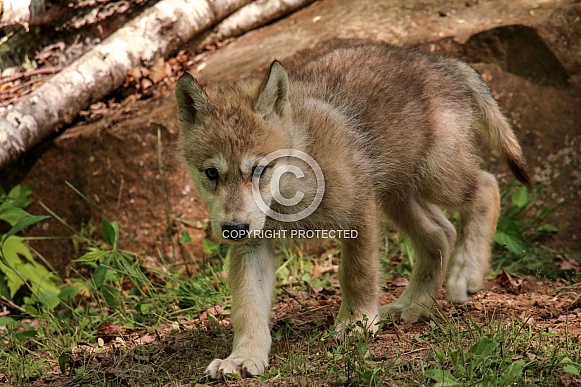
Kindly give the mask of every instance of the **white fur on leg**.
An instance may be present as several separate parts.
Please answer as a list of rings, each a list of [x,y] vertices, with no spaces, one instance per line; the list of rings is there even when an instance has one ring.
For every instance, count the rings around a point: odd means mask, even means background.
[[[378,329],[379,316],[378,307],[373,305],[366,310],[356,310],[358,311],[349,310],[345,303],[343,302],[338,313],[335,328],[337,334],[337,338],[341,339],[346,331],[348,326],[352,324],[355,325],[357,330],[364,331],[372,333],[376,333]],[[357,326],[359,322],[362,326]]]
[[[381,320],[389,320],[402,321],[414,323],[419,321],[420,319],[429,317],[431,314],[431,308],[434,302],[434,287],[432,283],[427,286],[412,286],[411,283],[398,300],[390,304],[380,307],[380,316]]]
[[[271,343],[271,338],[269,328],[269,321],[274,283],[274,260],[270,245],[266,242],[262,242],[232,247],[229,274],[232,286],[233,303],[231,311],[232,325],[234,329],[234,340],[232,353],[225,359],[214,359],[206,369],[206,374],[214,378],[221,378],[229,374],[237,374],[243,377],[261,375],[268,365],[268,359]]]
[[[215,379],[227,377],[228,375],[233,374],[245,377],[252,377],[260,375],[263,373],[268,364],[256,359],[251,359],[247,358],[243,359],[233,358],[229,357],[225,359],[214,359],[206,369],[205,373]]]
[[[470,300],[472,295],[481,289],[484,284],[484,277],[488,268],[481,265],[474,265],[472,259],[466,257],[462,254],[457,254],[449,270],[448,277],[446,284],[447,298],[451,303],[464,303]],[[488,259],[483,261],[488,263]]]
[[[356,329],[376,332],[378,328],[379,280],[379,266],[377,219],[377,209],[374,202],[365,203],[368,213],[365,218],[366,223],[361,224],[358,233],[358,237],[354,239],[345,239],[342,243],[342,250],[341,263],[339,271],[339,277],[342,294],[342,301],[337,318],[336,329],[340,337],[349,324],[363,324]]]
[[[498,185],[494,176],[481,170],[479,177],[479,187],[470,207],[461,211],[459,242],[450,262],[447,275],[446,287],[448,301],[455,303],[463,303],[469,301],[472,295],[484,286],[484,278],[488,270],[492,243],[500,210]]]
[[[380,312],[381,319],[392,319],[410,322],[416,322],[424,317],[429,317],[431,309],[441,284],[441,280],[452,248],[456,237],[455,229],[436,206],[422,201],[417,198],[411,198],[404,203],[400,203],[396,208],[390,208],[390,216],[401,230],[408,235],[412,243],[416,262],[409,285],[396,302],[381,307]]]

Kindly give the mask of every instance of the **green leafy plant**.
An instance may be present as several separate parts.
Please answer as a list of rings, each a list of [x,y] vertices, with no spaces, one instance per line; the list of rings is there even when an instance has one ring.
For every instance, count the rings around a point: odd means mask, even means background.
[[[149,282],[140,267],[137,259],[133,254],[119,249],[119,227],[117,222],[110,222],[103,218],[102,223],[102,233],[105,240],[109,246],[105,248],[90,247],[88,252],[74,261],[92,267],[94,270],[92,274],[90,284],[94,291],[98,292],[103,298],[108,306],[112,308],[119,308],[124,309],[125,305],[122,299],[122,290],[123,281],[127,279],[134,285],[130,288],[130,293],[144,295],[149,286]]]
[[[502,204],[500,217],[495,236],[496,248],[493,254],[493,263],[496,267],[495,273],[500,272],[501,268],[508,272],[513,273],[536,276],[540,278],[553,279],[560,277],[571,279],[572,272],[557,269],[554,259],[559,255],[566,255],[573,260],[581,261],[581,255],[569,252],[557,251],[548,246],[548,241],[553,240],[552,246],[560,244],[556,238],[557,228],[547,221],[559,206],[548,206],[544,203],[532,201],[526,186],[518,186],[514,184],[503,190],[501,197]]]
[[[428,354],[427,363],[431,365],[423,371],[423,375],[440,387],[445,386],[502,386],[525,385],[561,385],[563,375],[569,374],[571,380],[575,380],[581,369],[579,361],[579,343],[571,338],[567,329],[559,334],[536,331],[528,319],[513,318],[508,319],[504,316],[484,310],[482,318],[475,319],[467,315],[451,318],[439,308],[430,322],[430,330],[424,337],[424,341],[433,343]]]
[[[27,287],[31,295],[24,298],[25,308],[29,313],[35,314],[33,305],[39,303],[52,310],[60,303],[59,294],[59,277],[34,259],[31,250],[23,238],[17,235],[26,228],[50,217],[47,216],[34,216],[24,210],[31,202],[32,186],[29,184],[24,186],[16,186],[8,193],[0,189],[0,221],[7,223],[10,227],[7,232],[0,235],[0,295],[12,300],[20,289]]]
[[[526,254],[529,249],[530,245],[524,237],[521,228],[517,224],[516,220],[525,209],[529,203],[528,196],[528,191],[526,186],[521,186],[511,195],[511,204],[503,213],[498,223],[494,241],[513,253],[522,256]]]
[[[378,366],[371,353],[371,349],[370,345],[373,334],[368,328],[373,322],[369,322],[366,316],[363,316],[363,320],[356,323],[347,325],[344,332],[338,335],[334,328],[324,335],[325,338],[336,337],[340,337],[336,346],[330,349],[327,353],[327,358],[332,365],[330,371],[336,378],[335,383],[339,385],[357,385],[376,386],[384,384],[384,369]]]
[[[440,361],[449,363],[453,371],[446,369],[434,368],[426,372],[427,376],[436,382],[435,386],[458,386],[465,385],[466,382],[476,382],[483,385],[510,386],[521,379],[526,362],[521,359],[511,362],[501,357],[499,353],[499,342],[484,335],[479,340],[466,350],[459,348],[452,350],[448,350],[446,354],[441,351],[436,351],[440,358]]]
[[[178,305],[182,311],[189,310],[196,314],[201,312],[217,304],[224,304],[226,298],[230,293],[229,283],[226,278],[225,274],[227,270],[228,260],[226,259],[222,266],[208,266],[192,278],[182,279],[178,286],[176,294],[178,301]],[[228,314],[227,310],[221,314]]]

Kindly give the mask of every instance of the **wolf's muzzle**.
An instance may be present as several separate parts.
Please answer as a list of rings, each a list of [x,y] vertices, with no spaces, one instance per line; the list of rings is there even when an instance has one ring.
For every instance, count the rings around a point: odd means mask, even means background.
[[[248,237],[249,233],[249,224],[223,224],[222,227],[222,236],[223,238],[236,241],[244,238]]]

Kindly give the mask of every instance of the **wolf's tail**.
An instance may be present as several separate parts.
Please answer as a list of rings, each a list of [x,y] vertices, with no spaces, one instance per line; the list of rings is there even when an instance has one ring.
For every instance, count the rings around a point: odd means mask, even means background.
[[[502,154],[505,158],[511,170],[518,180],[527,185],[530,185],[531,180],[526,167],[526,162],[520,145],[506,118],[501,112],[488,87],[477,72],[469,66],[461,62],[455,61],[459,69],[463,75],[466,83],[471,92],[473,100],[478,110],[478,124],[481,134],[492,149]]]

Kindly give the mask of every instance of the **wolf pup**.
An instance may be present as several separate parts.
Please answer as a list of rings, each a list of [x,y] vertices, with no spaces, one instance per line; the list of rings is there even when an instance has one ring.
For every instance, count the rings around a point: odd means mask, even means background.
[[[528,184],[529,178],[519,142],[479,74],[459,59],[378,44],[335,50],[289,73],[275,60],[263,80],[250,79],[202,87],[186,72],[176,84],[180,140],[178,141],[200,196],[209,207],[211,230],[219,241],[231,243],[229,277],[232,285],[231,322],[234,330],[233,352],[226,359],[214,359],[205,372],[216,379],[230,373],[251,376],[262,374],[268,365],[271,338],[268,326],[275,278],[272,239],[264,236],[291,237],[297,231],[329,230],[329,235],[338,235],[343,246],[339,273],[342,301],[336,321],[339,332],[348,324],[366,320],[371,330],[381,318],[414,322],[427,315],[445,279],[447,297],[452,303],[468,302],[471,295],[482,288],[499,213],[499,190],[494,176],[480,169],[475,156],[475,143],[479,134],[492,149],[502,154],[518,179]],[[385,215],[412,243],[416,261],[409,285],[397,301],[379,308],[379,220]],[[459,235],[439,207],[460,212]],[[333,229],[353,232],[330,234]]]

